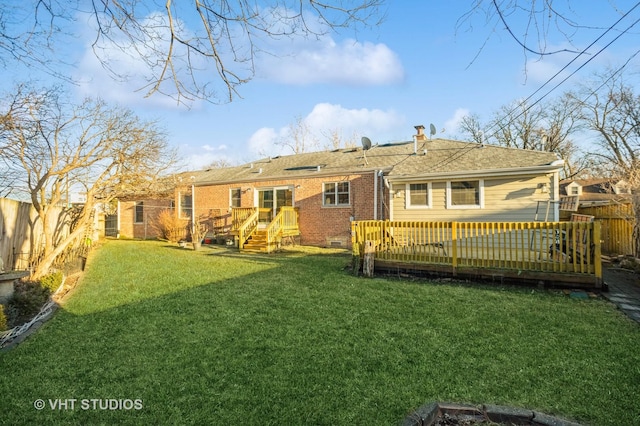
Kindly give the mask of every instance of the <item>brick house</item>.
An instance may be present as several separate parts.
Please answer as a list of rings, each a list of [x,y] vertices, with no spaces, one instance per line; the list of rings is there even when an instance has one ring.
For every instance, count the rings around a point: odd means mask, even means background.
[[[184,218],[205,217],[213,219],[215,233],[229,235],[233,232],[233,209],[256,208],[268,213],[260,218],[264,222],[271,220],[282,207],[295,207],[298,215],[299,239],[302,245],[350,247],[351,220],[463,221],[532,221],[541,202],[552,206],[550,220],[558,220],[559,172],[563,163],[554,153],[515,149],[442,139],[427,139],[422,126],[416,126],[417,133],[411,141],[341,149],[266,158],[239,166],[198,171],[181,174],[175,195],[176,214]]]
[[[174,206],[174,200],[170,198],[144,198],[132,200],[125,199],[116,201],[113,212],[105,216],[105,235],[109,237],[116,237],[142,239],[151,239],[159,237],[159,233],[156,227],[156,221],[160,213],[164,210],[173,210]]]

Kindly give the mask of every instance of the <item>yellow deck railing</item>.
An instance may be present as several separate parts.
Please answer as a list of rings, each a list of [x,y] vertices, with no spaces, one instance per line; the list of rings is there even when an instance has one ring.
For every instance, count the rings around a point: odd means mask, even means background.
[[[238,246],[240,250],[253,234],[258,230],[259,224],[267,222],[268,224],[263,230],[266,234],[266,238],[267,252],[270,252],[280,241],[285,236],[299,235],[298,216],[298,208],[286,206],[280,208],[277,215],[273,218],[271,209],[259,208],[232,208],[232,216],[234,225],[232,231],[238,234]]]
[[[298,222],[298,212],[297,208],[291,207],[281,207],[277,215],[269,224],[265,230],[267,236],[266,240],[267,246],[267,252],[271,252],[272,249],[278,245],[283,236],[296,235],[299,233]]]
[[[243,223],[241,223],[237,229],[238,237],[238,247],[241,249],[248,240],[253,232],[257,229],[259,221],[259,213],[258,209],[253,209],[253,211],[250,215],[246,217]]]
[[[535,272],[548,273],[551,279],[555,274],[580,275],[600,286],[602,278],[600,224],[592,222],[402,222],[380,221],[354,221],[352,225],[352,244],[354,255],[362,255],[365,241],[372,241],[376,260],[406,264],[427,264],[450,267],[452,272],[465,268],[474,270],[493,269],[514,271],[518,274],[525,272]]]
[[[236,232],[255,211],[256,209],[253,207],[249,207],[245,208],[231,208],[232,220],[231,229]]]

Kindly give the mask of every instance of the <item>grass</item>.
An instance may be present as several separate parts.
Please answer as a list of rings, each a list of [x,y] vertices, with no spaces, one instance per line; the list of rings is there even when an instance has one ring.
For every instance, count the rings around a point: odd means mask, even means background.
[[[0,355],[0,407],[5,424],[313,424],[317,425],[398,424],[410,411],[432,400],[507,405],[529,408],[594,425],[640,424],[640,328],[603,300],[573,300],[557,292],[513,288],[432,283],[384,278],[367,279],[350,276],[344,269],[350,258],[339,251],[301,248],[275,255],[242,255],[220,248],[192,252],[157,242],[110,241],[91,255],[86,275],[52,320],[21,345]],[[93,408],[91,400],[141,400],[141,410]],[[50,408],[57,399],[76,399],[73,409]],[[45,400],[45,409],[35,410],[34,401]]]

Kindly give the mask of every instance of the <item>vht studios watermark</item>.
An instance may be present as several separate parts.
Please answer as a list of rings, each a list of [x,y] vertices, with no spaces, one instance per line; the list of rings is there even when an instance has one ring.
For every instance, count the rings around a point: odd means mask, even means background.
[[[112,410],[139,410],[143,409],[143,401],[139,399],[63,399],[55,398],[57,399],[38,399],[33,402],[34,409],[41,410],[47,409],[52,410]]]

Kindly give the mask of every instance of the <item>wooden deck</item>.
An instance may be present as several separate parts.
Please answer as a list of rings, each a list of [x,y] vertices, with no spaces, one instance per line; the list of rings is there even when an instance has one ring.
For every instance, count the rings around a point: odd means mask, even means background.
[[[352,240],[354,256],[362,256],[365,242],[372,241],[375,252],[375,269],[423,271],[456,276],[469,276],[496,279],[512,279],[562,285],[602,288],[602,270],[600,258],[600,224],[585,222],[414,222],[360,221],[352,223]]]
[[[279,249],[283,238],[287,237],[296,236],[300,234],[298,223],[298,209],[294,207],[281,207],[275,217],[271,217],[272,215],[270,209],[249,208],[233,209],[233,225],[232,232],[238,237],[238,247],[240,251],[264,252],[269,253]]]

